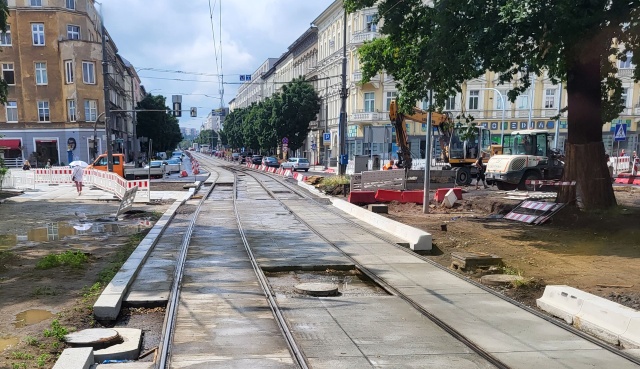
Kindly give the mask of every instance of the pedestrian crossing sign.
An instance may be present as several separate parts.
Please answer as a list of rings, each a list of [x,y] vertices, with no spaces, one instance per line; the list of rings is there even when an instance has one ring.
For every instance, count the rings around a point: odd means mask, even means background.
[[[614,139],[616,141],[625,141],[626,139],[626,134],[627,128],[626,124],[618,123],[617,123],[615,128]]]

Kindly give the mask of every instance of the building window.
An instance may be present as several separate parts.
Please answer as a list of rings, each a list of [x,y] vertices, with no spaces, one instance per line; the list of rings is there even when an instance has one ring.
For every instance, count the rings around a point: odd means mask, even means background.
[[[47,85],[48,83],[47,70],[47,66],[45,62],[36,62],[35,65],[35,69],[36,85]]]
[[[454,96],[449,96],[445,101],[445,110],[449,110],[448,111],[457,109],[456,108],[456,103],[455,101],[456,97]]]
[[[479,102],[479,90],[470,90],[469,93],[469,104],[468,109],[471,110],[478,110]]]
[[[10,46],[12,45],[11,32],[10,25],[7,25],[6,30],[5,32],[0,33],[0,46]]]
[[[502,110],[503,108],[503,104],[506,104],[507,92],[508,91],[500,90],[500,94],[496,93],[494,94],[496,110]],[[507,109],[506,105],[504,105],[504,109]]]
[[[371,14],[372,15],[366,15],[365,18],[365,30],[368,32],[377,32],[377,23],[375,23],[375,16]]]
[[[389,91],[387,92],[386,93],[386,111],[389,111],[390,109],[390,105],[392,100],[395,100],[397,96],[397,92],[395,91]]]
[[[626,60],[624,61],[620,60],[619,63],[619,69],[632,69],[635,67],[634,66],[631,61],[633,54],[632,52],[627,52],[626,55]]]
[[[66,84],[73,84],[74,82],[74,65],[72,60],[66,60],[64,61],[65,75],[65,80]]]
[[[15,85],[15,77],[14,64],[12,63],[3,63],[2,66],[2,75],[5,82],[9,85]]]
[[[7,122],[13,123],[18,122],[18,111],[17,102],[15,101],[8,101],[6,104],[6,110]]]
[[[50,120],[50,115],[49,102],[47,101],[39,101],[37,102],[38,106],[38,118],[40,122],[49,122]]]
[[[97,119],[97,100],[85,100],[84,104],[85,108],[85,120],[88,122],[95,122]]]
[[[518,109],[528,109],[528,96],[524,95],[522,95],[518,97]]]
[[[34,23],[30,26],[32,26],[32,37],[33,45],[38,46],[44,46],[45,44],[44,24],[42,23]]]
[[[374,112],[375,106],[375,101],[374,93],[372,92],[366,92],[368,93],[364,93],[364,111],[367,112]]]
[[[86,84],[94,84],[96,83],[95,76],[95,64],[92,62],[84,62],[82,63],[83,75],[83,82]]]
[[[555,96],[556,90],[554,89],[546,89],[545,96],[545,101],[544,103],[545,109],[554,109],[555,107]]]
[[[42,0],[30,0],[30,6],[33,7],[42,7]]]
[[[67,100],[67,110],[68,118],[69,122],[74,122],[77,120],[76,107],[76,101],[74,100]]]
[[[71,10],[75,10],[76,8],[75,0],[66,0],[66,8]]]
[[[626,108],[627,107],[628,95],[628,88],[623,88],[621,94],[621,105]]]
[[[71,25],[67,25],[67,38],[70,40],[79,40],[80,38],[80,28],[79,26]]]

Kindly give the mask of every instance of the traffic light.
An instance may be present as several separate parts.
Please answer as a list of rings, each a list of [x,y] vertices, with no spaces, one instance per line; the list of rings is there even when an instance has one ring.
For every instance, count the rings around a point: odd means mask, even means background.
[[[197,108],[195,107],[191,107],[190,110],[190,116],[194,118],[197,117]]]
[[[174,102],[173,105],[173,115],[176,117],[181,117],[181,103],[179,102]]]

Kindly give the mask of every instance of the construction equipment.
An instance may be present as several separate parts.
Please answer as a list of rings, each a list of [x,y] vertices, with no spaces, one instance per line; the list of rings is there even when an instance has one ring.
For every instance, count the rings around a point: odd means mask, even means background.
[[[450,113],[441,113],[433,112],[431,125],[437,127],[440,134],[439,143],[441,148],[442,158],[456,173],[456,183],[460,185],[469,185],[477,171],[474,165],[479,155],[489,157],[496,153],[501,153],[501,146],[491,145],[491,137],[488,129],[471,124],[454,123]],[[389,116],[396,129],[397,143],[400,149],[399,158],[403,167],[411,168],[411,156],[407,138],[407,132],[405,120],[410,120],[423,123],[427,123],[428,112],[413,107],[413,114],[403,114],[399,112],[396,100],[391,100]]]
[[[428,116],[428,112],[414,107],[413,114],[404,114],[399,112],[396,100],[392,100],[390,104],[389,113],[389,118],[395,127],[396,133],[396,141],[399,148],[398,155],[398,167],[411,169],[412,158],[409,145],[406,125],[405,121],[409,120],[421,123],[427,123]],[[446,162],[448,144],[451,136],[451,132],[453,125],[453,121],[449,113],[442,113],[432,112],[432,125],[437,127],[441,135],[440,140],[441,153]]]
[[[528,185],[526,181],[545,180],[556,180],[562,177],[564,165],[563,158],[557,150],[551,148],[549,142],[550,138],[548,132],[544,130],[522,130],[513,132],[510,136],[506,136],[503,145],[503,154],[492,156],[487,164],[486,177],[488,183],[496,183],[499,190],[513,190],[517,188],[523,190],[533,190],[533,185]]]

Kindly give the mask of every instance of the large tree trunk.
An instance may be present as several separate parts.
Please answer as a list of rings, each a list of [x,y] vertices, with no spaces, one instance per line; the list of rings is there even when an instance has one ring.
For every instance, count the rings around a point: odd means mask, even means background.
[[[571,203],[576,199],[576,191],[585,209],[602,209],[615,206],[616,202],[605,158],[604,146],[602,142],[602,128],[603,124],[601,116],[602,103],[601,98],[601,85],[599,48],[594,45],[588,45],[592,47],[583,47],[581,52],[571,53],[573,57],[568,60],[567,87],[569,112],[568,113],[568,139],[565,145],[566,160],[563,177],[563,181],[577,181],[577,187],[563,187],[560,192],[558,198],[560,202]]]

